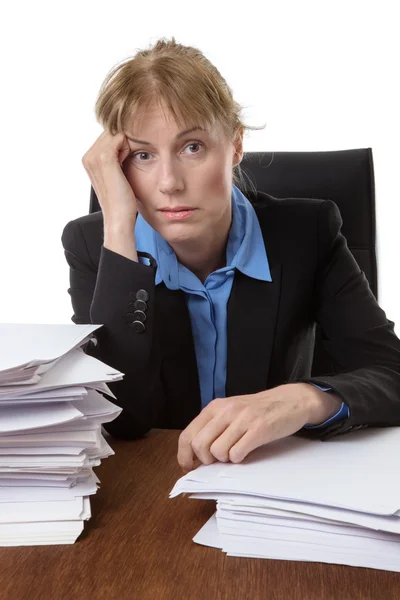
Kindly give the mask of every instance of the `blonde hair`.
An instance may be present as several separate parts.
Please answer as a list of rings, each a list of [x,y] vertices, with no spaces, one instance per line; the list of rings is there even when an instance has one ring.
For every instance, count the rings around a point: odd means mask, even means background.
[[[263,129],[265,125],[259,127],[246,125],[242,120],[241,113],[243,107],[234,100],[231,89],[216,67],[196,47],[180,45],[173,36],[170,41],[165,38],[159,39],[153,46],[137,52],[135,56],[123,60],[110,70],[101,86],[95,106],[95,115],[97,120],[104,128],[113,134],[126,132],[134,120],[140,121],[149,106],[155,102],[163,100],[178,125],[187,128],[195,126],[212,127],[216,122],[220,122],[227,137],[233,140],[240,129],[247,130]],[[242,170],[238,164],[233,170],[233,182],[243,191],[247,190]],[[249,179],[251,187],[256,190],[253,182]]]

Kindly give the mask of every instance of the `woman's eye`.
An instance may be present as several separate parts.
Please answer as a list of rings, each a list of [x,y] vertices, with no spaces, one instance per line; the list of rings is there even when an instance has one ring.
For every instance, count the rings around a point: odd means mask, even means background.
[[[133,153],[132,156],[134,158],[136,158],[136,156],[143,155],[147,155],[150,153],[144,152],[136,152],[138,153]],[[146,162],[146,160],[142,161],[138,161],[141,162]]]
[[[135,152],[131,154],[132,158],[141,157],[138,161],[139,162],[149,162],[149,160],[147,159],[143,159],[143,155],[144,156],[150,155],[150,153],[142,151],[138,151],[140,152]],[[205,144],[198,142],[192,142],[185,147],[185,151],[188,148],[198,147],[200,148]],[[189,154],[198,154],[199,152],[198,150],[194,152],[190,152]]]
[[[187,146],[185,147],[187,148],[195,146],[202,147],[203,145],[203,144],[198,142],[195,142],[191,143]],[[194,154],[196,154],[199,152],[194,152]],[[189,153],[192,154],[193,154],[193,152]]]

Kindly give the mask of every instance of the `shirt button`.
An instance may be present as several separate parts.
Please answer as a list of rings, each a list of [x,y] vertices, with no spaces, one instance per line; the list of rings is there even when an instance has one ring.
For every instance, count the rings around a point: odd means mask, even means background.
[[[142,289],[140,289],[136,294],[136,299],[139,300],[146,302],[149,298],[149,296],[146,290]]]

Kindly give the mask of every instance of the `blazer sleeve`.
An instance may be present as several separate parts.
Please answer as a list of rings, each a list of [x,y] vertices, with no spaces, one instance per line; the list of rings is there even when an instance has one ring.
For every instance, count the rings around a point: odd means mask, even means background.
[[[70,286],[67,292],[70,294],[74,313],[70,320],[77,324],[102,324],[103,326],[94,333],[94,344],[91,339],[82,349],[88,354],[124,373],[123,380],[107,384],[118,400],[112,400],[124,409],[114,421],[103,426],[110,434],[127,439],[133,439],[142,436],[152,428],[160,426],[164,420],[165,399],[160,376],[161,363],[159,346],[154,333],[154,322],[155,268],[133,261],[102,246],[98,270],[94,265],[89,255],[80,223],[75,220],[69,222],[65,227],[62,234],[62,242],[66,259],[70,268]],[[145,326],[145,331],[137,333],[131,325],[134,301],[139,290],[145,290],[148,295]]]
[[[326,440],[338,434],[368,426],[400,426],[400,341],[394,332],[394,322],[387,319],[370,289],[367,279],[348,248],[346,238],[341,234],[342,219],[337,205],[332,200],[326,200],[319,206],[319,256],[315,292],[315,320],[321,327],[323,344],[336,365],[335,374],[322,375],[314,378],[295,380],[330,387],[349,406],[350,416],[346,419],[333,423],[323,430],[302,430],[305,435]]]

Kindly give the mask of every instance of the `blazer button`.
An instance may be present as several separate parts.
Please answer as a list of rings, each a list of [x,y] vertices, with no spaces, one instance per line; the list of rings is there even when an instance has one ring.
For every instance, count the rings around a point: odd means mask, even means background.
[[[141,311],[146,311],[147,309],[147,304],[145,301],[141,300],[136,300],[134,303],[134,308]]]
[[[142,289],[140,289],[136,294],[136,299],[139,300],[146,302],[148,301],[149,296],[146,290]]]
[[[145,322],[147,318],[145,313],[143,311],[137,310],[134,312],[134,316],[137,321]]]
[[[134,322],[129,324],[134,330],[135,332],[140,333],[144,332],[145,330],[145,325],[140,321],[134,321]]]

